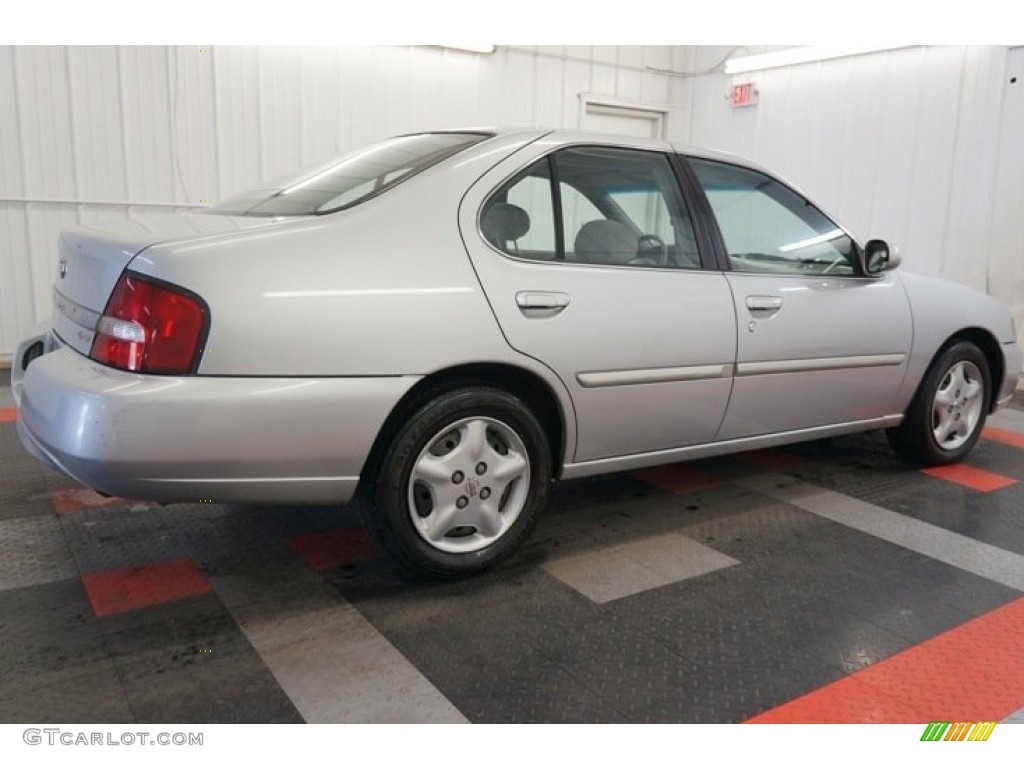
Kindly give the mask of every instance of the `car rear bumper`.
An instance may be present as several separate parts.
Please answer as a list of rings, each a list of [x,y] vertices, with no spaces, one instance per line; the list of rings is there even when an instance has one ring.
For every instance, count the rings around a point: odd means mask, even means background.
[[[18,433],[24,447],[37,458],[84,484],[106,494],[161,502],[344,503],[354,494],[365,459],[389,411],[420,377],[296,378],[187,377],[136,375],[105,367],[64,346],[37,359],[18,376]]]

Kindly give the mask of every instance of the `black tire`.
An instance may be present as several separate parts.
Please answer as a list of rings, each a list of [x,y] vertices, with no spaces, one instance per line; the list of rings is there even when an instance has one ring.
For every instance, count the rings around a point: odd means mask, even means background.
[[[547,500],[552,470],[550,448],[543,428],[527,406],[514,395],[490,387],[472,386],[445,392],[427,401],[396,432],[384,454],[362,510],[365,521],[379,543],[404,570],[433,577],[458,578],[473,575],[496,565],[514,552],[530,532]],[[451,473],[451,481],[423,476],[426,468],[439,476],[441,468]],[[527,467],[509,481],[499,474],[515,474],[521,464]]]
[[[980,436],[991,403],[991,378],[986,358],[979,348],[971,342],[959,341],[942,351],[930,365],[900,425],[887,431],[890,444],[907,461],[925,465],[942,465],[959,461],[971,451]],[[947,424],[952,429],[944,439],[939,438]]]

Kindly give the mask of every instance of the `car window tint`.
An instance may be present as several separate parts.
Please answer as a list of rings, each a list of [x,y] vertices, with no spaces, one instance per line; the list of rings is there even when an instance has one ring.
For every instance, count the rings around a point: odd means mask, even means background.
[[[513,256],[542,260],[562,260],[573,263],[670,268],[700,268],[700,261],[693,227],[668,158],[661,153],[598,147],[567,149],[534,163],[496,191],[481,210],[480,233],[495,247]],[[557,201],[553,195],[551,163],[555,166],[559,180]],[[555,205],[560,205],[562,232],[556,230]]]
[[[500,188],[488,201],[481,212],[480,227],[482,236],[495,247],[511,255],[542,260],[553,260],[558,257],[551,178],[547,158],[533,164]]]
[[[603,216],[593,203],[588,200],[584,195],[573,187],[563,182],[559,188],[564,230],[571,233],[578,232],[587,221],[603,218]]]
[[[691,158],[690,163],[710,203],[726,246],[731,267],[734,271],[804,275],[810,274],[857,275],[856,245],[839,227],[799,194],[772,178],[753,170],[725,163]]]
[[[700,261],[693,227],[668,158],[660,153],[638,150],[598,147],[579,147],[558,152],[554,157],[562,198],[564,257],[569,262],[649,267],[700,268]]]
[[[656,234],[663,239],[669,239],[673,237],[671,216],[664,198],[659,194],[650,190],[626,189],[628,190],[614,190],[609,193],[610,198],[627,214],[631,220],[644,231]]]

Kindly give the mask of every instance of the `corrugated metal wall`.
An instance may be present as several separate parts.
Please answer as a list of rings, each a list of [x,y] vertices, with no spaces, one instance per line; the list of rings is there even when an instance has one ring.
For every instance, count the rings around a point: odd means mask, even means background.
[[[1019,331],[1024,329],[1024,175],[1024,79],[1022,50],[971,45],[967,47],[918,47],[763,71],[740,76],[706,75],[693,81],[689,136],[693,144],[720,148],[756,159],[791,180],[835,215],[860,238],[882,237],[900,245],[907,269],[933,273],[985,290],[1012,307]],[[732,108],[725,98],[733,81],[755,81],[760,96],[757,106]],[[721,58],[729,48],[694,49],[688,65],[698,70]]]
[[[1024,209],[1024,169],[1023,83],[1009,85],[1010,70],[1022,65],[1020,51],[997,47],[922,47],[754,73],[761,100],[755,108],[731,109],[724,97],[733,78],[722,75],[675,78],[655,70],[704,70],[725,57],[728,47],[548,46],[505,48],[485,57],[427,47],[0,47],[0,357],[11,354],[21,333],[48,315],[56,240],[62,226],[127,215],[133,210],[160,211],[206,205],[257,182],[387,135],[426,128],[483,125],[578,126],[583,93],[668,107],[668,138],[722,148],[755,158],[800,185],[860,236],[883,236],[901,245],[908,268],[938,274],[987,290],[1014,307],[1019,327],[1024,326],[1024,245],[1020,211]]]
[[[50,313],[50,290],[58,235],[62,226],[127,215],[133,210],[168,211],[205,205],[266,179],[388,135],[414,130],[475,125],[538,125],[576,127],[580,122],[580,93],[668,106],[685,104],[687,83],[654,70],[678,69],[687,55],[683,48],[627,46],[548,46],[505,48],[487,57],[428,47],[16,47],[0,47],[0,357],[12,354],[20,335]],[[668,113],[669,135],[681,136],[684,128],[677,110]]]

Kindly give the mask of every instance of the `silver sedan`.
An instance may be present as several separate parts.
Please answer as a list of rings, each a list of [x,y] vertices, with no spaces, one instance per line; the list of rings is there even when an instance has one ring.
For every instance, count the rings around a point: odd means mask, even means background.
[[[959,461],[976,443],[987,415],[1012,396],[1023,361],[1008,311],[986,295],[937,279],[903,273],[894,250],[878,239],[861,244],[799,192],[764,169],[730,156],[620,137],[559,131],[443,131],[401,136],[234,197],[202,214],[131,220],[65,230],[59,243],[52,322],[19,346],[12,374],[20,439],[34,456],[102,493],[149,500],[337,504],[358,499],[369,527],[401,566],[446,578],[477,572],[507,557],[528,534],[555,478],[574,478],[866,430],[886,429],[895,449],[910,461],[932,464]]]

